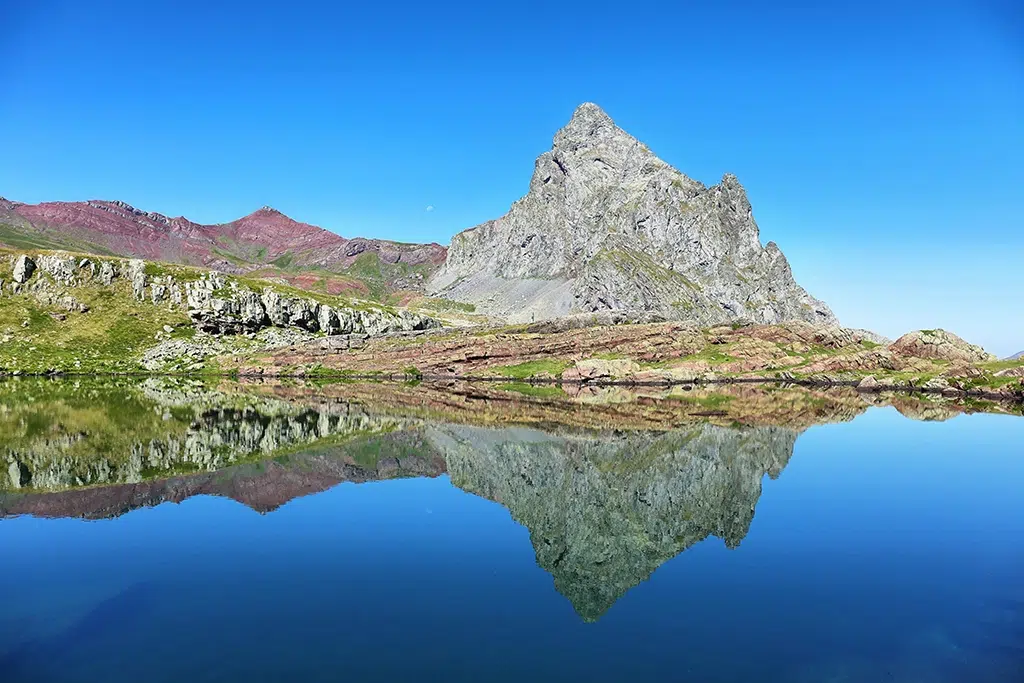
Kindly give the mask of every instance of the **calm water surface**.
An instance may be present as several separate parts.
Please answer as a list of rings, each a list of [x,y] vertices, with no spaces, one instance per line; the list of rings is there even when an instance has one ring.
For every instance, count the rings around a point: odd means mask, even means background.
[[[870,408],[851,421],[800,428],[693,422],[670,429],[606,430],[545,426],[479,426],[334,402],[329,409],[289,401],[169,391],[162,387],[65,384],[0,389],[0,564],[4,581],[0,611],[0,681],[571,681],[1014,682],[1024,680],[1024,418],[967,414],[944,421],[916,421],[887,408]]]

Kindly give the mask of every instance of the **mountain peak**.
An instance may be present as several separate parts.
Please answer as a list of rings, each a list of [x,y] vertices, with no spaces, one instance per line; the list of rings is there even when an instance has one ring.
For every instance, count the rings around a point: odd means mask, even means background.
[[[670,319],[687,319],[710,325],[748,320],[768,324],[791,319],[834,325],[835,318],[826,306],[797,285],[780,250],[762,246],[747,195],[734,175],[725,173],[719,185],[708,188],[667,164],[636,138],[621,128],[595,103],[580,104],[567,125],[555,134],[553,149],[538,156],[527,195],[515,202],[505,216],[454,238],[445,266],[430,282],[431,292],[477,306],[478,311],[508,317],[513,322],[608,310],[649,311]]]
[[[570,120],[555,136],[555,148],[563,147],[576,148],[596,143],[603,139],[619,137],[630,137],[625,132],[618,128],[610,117],[597,104],[586,102],[577,107]]]
[[[612,121],[605,111],[598,105],[592,102],[584,102],[577,107],[573,115],[573,119],[602,119]]]

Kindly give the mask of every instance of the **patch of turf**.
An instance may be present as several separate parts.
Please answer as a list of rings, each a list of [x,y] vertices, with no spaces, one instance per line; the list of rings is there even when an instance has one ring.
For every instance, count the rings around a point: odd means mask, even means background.
[[[518,364],[489,368],[490,374],[517,379],[527,379],[544,373],[548,373],[556,377],[560,376],[566,369],[572,365],[571,361],[552,359],[545,359],[526,362]]]

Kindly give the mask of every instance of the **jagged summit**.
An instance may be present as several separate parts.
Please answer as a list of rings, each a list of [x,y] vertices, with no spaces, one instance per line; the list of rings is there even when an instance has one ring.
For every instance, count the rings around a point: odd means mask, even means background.
[[[538,156],[528,194],[516,202],[505,216],[454,236],[445,265],[430,283],[431,291],[446,297],[475,304],[479,310],[519,321],[610,309],[654,311],[667,317],[710,323],[749,320],[768,323],[794,319],[823,323],[836,322],[829,308],[796,285],[785,258],[774,243],[762,246],[747,195],[735,176],[727,173],[719,184],[709,188],[679,172],[622,129],[599,106],[588,102],[577,108],[568,124],[555,134],[552,149]]]

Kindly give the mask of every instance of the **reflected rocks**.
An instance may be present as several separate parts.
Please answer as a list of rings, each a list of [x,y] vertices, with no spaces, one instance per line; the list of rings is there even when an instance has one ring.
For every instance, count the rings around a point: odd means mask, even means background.
[[[232,499],[260,513],[270,512],[297,498],[321,492],[345,482],[357,483],[404,477],[437,477],[445,471],[444,460],[432,454],[415,432],[401,430],[379,436],[359,437],[342,444],[283,456],[270,460],[238,464],[220,470],[127,484],[88,487],[57,492],[0,493],[0,517],[31,515],[39,517],[100,519],[116,517],[140,508],[151,507],[168,502],[179,503],[194,496],[207,495]]]
[[[570,600],[582,619],[595,621],[630,588],[647,579],[656,568],[690,546],[714,535],[731,548],[738,546],[749,530],[765,473],[777,477],[791,457],[797,431],[774,427],[728,428],[705,424],[667,433],[606,434],[595,437],[557,435],[529,429],[494,429],[447,425],[427,428],[428,438],[445,457],[453,484],[508,507],[514,519],[529,529],[539,565],[553,575],[556,588]]]
[[[357,406],[343,403],[320,409],[257,397],[228,396],[194,384],[166,384],[166,396],[152,379],[139,388],[113,383],[98,384],[29,380],[0,386],[9,391],[0,414],[0,464],[4,464],[8,481],[0,481],[0,489],[58,490],[67,488],[122,483],[136,483],[159,476],[220,470],[242,460],[277,456],[289,450],[361,435],[391,431],[402,425],[399,419],[371,414]],[[16,397],[13,388],[23,392]]]

